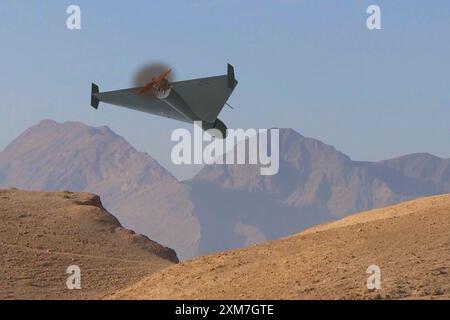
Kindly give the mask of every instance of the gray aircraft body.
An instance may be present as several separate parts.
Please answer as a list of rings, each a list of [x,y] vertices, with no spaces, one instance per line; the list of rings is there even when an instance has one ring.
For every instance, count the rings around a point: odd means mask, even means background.
[[[215,129],[220,130],[222,137],[226,137],[227,126],[217,117],[227,102],[238,82],[235,78],[234,69],[232,65],[228,64],[227,74],[219,76],[174,82],[169,82],[166,78],[170,70],[154,79],[150,83],[143,87],[134,88],[105,92],[99,92],[98,86],[93,82],[91,92],[91,106],[98,110],[99,103],[103,102],[135,110],[162,116],[181,121],[187,122],[202,121],[202,130]]]

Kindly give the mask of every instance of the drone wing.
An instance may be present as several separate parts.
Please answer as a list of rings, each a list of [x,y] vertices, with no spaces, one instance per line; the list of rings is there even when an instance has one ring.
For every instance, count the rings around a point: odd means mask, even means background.
[[[213,123],[217,118],[238,83],[235,78],[233,65],[228,64],[228,71],[226,75],[177,82],[171,83],[172,89],[175,90],[191,109],[191,111],[195,114],[202,120],[209,123]]]
[[[138,93],[140,88],[134,88],[112,91],[99,93],[98,86],[92,83],[91,104],[96,110],[98,108],[99,102],[103,102],[139,111],[161,116],[177,120],[188,122],[188,120],[168,105],[154,96],[151,92],[142,94]]]
[[[221,111],[238,83],[235,78],[234,69],[231,65],[228,65],[228,71],[226,75],[183,81],[171,83],[172,90],[175,91],[182,100],[183,104],[187,106],[190,115],[190,119],[164,101],[157,98],[150,92],[140,93],[143,88],[133,88],[99,93],[99,87],[92,83],[91,104],[97,110],[99,102],[103,102],[139,111],[145,112],[178,120],[188,122],[196,120],[201,120],[208,123],[215,123],[218,115]]]

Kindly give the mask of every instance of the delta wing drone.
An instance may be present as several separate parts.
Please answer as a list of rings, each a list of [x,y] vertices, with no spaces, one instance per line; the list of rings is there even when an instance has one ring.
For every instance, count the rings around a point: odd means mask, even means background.
[[[98,110],[99,103],[103,102],[135,110],[162,116],[181,121],[187,122],[202,121],[202,130],[215,129],[220,130],[222,139],[226,137],[227,128],[223,122],[217,118],[219,114],[239,82],[235,78],[234,69],[232,65],[228,64],[227,74],[225,75],[175,82],[170,82],[167,78],[172,71],[168,69],[150,81],[145,86],[108,92],[99,92],[99,87],[93,82],[91,92],[91,106]]]

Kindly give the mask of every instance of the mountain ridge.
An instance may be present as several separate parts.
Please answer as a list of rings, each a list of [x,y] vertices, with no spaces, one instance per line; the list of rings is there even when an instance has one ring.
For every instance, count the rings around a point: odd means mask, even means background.
[[[192,255],[196,248],[196,243],[187,232],[198,233],[196,222],[187,202],[187,190],[175,178],[147,153],[139,152],[124,139],[107,127],[92,128],[79,122],[58,123],[52,120],[43,120],[20,135],[0,153],[0,171],[3,177],[0,181],[0,187],[16,187],[21,189],[54,191],[65,190],[96,193],[100,195],[107,209],[117,216],[123,225],[170,247],[183,254]],[[174,212],[173,207],[178,203],[180,207]],[[177,199],[171,204],[170,198]]]
[[[416,156],[420,165],[423,161],[424,156],[409,155],[380,162],[355,161],[333,147],[313,138],[307,138],[291,129],[281,129],[280,134],[280,170],[276,176],[260,176],[258,166],[240,165],[216,165],[206,166],[192,179],[186,182],[195,191],[192,198],[203,229],[215,228],[207,243],[200,241],[200,247],[207,247],[206,252],[220,251],[222,243],[226,243],[228,248],[239,247],[238,242],[254,243],[250,236],[242,241],[242,234],[236,235],[236,226],[243,224],[256,230],[259,238],[276,239],[326,221],[334,220],[353,213],[383,207],[418,197],[450,192],[450,186],[444,182],[450,181],[439,173],[450,171],[450,161],[436,157],[430,159],[438,164],[420,172],[409,168],[415,168]],[[223,216],[228,216],[229,220],[224,228]],[[213,234],[222,238],[211,240]],[[216,201],[212,204],[208,203],[210,198]],[[426,162],[420,166],[427,168]],[[222,225],[217,225],[216,221],[221,221]],[[405,173],[401,167],[407,168]],[[217,243],[212,247],[211,242]],[[282,225],[281,230],[276,227]]]
[[[146,235],[163,245],[174,248],[181,260],[213,252],[244,246],[293,234],[319,223],[337,219],[353,213],[389,205],[418,197],[450,192],[450,160],[423,154],[414,154],[377,162],[355,161],[335,148],[316,139],[305,137],[291,129],[280,129],[280,170],[276,176],[261,176],[257,165],[207,165],[191,180],[179,181],[147,153],[137,151],[124,139],[106,127],[92,128],[79,122],[58,123],[51,120],[45,120],[27,130],[0,152],[0,187],[14,186],[22,189],[83,191],[99,194],[103,200],[106,208],[115,215],[124,226]]]

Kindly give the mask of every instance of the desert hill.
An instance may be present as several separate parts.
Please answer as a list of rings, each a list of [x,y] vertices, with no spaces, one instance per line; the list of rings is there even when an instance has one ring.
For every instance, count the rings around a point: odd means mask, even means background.
[[[215,254],[179,264],[160,271],[108,298],[118,299],[284,299],[373,299],[450,298],[450,284],[449,280],[450,266],[450,194],[414,200],[385,208],[350,216],[339,221],[314,227],[294,236],[241,249]],[[381,268],[381,289],[370,293],[366,286],[368,275],[366,271],[371,264]]]
[[[83,193],[61,192],[50,193],[42,192],[31,192],[16,190],[0,190],[0,299],[91,299],[114,291],[138,280],[144,276],[178,262],[177,257],[174,251],[122,227],[116,219],[104,209],[98,196]],[[81,270],[81,290],[68,290],[66,286],[67,277],[66,268],[72,265],[78,265]]]

